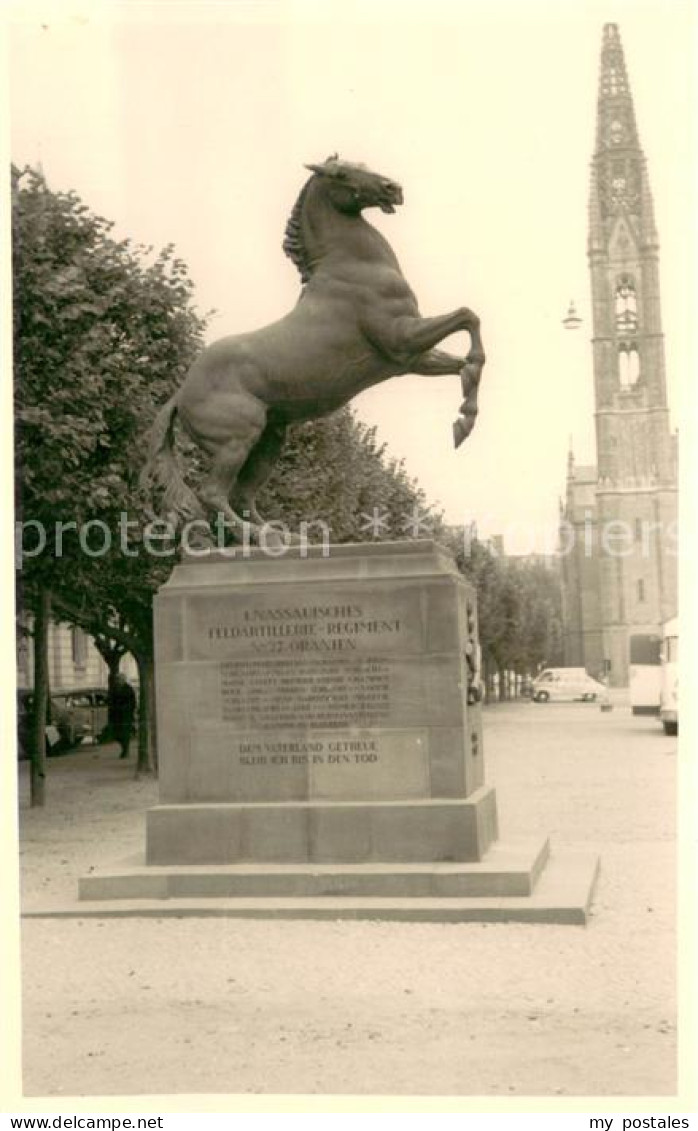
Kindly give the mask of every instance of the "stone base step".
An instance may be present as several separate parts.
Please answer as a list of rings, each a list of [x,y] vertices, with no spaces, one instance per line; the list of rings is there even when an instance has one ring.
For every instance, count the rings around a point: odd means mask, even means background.
[[[549,856],[549,841],[492,846],[484,861],[478,863],[372,864],[271,864],[134,866],[93,873],[79,879],[80,900],[211,898],[297,898],[338,897],[342,898],[385,897],[389,898],[506,897],[530,895]]]
[[[101,899],[83,899],[73,903],[24,909],[24,918],[32,918],[201,917],[334,920],[349,919],[437,922],[513,922],[575,924],[586,924],[599,868],[598,858],[593,854],[567,851],[553,854],[530,895],[417,896],[339,896],[335,895],[232,897],[141,897]],[[448,869],[449,865],[438,865],[438,872]]]

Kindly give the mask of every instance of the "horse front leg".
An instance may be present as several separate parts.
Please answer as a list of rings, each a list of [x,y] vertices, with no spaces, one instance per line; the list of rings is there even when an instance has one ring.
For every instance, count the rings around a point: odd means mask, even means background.
[[[464,329],[470,334],[471,348],[465,360],[483,365],[485,358],[480,332],[480,321],[476,314],[467,308],[463,307],[447,315],[425,318],[415,315],[407,315],[391,319],[375,313],[363,328],[373,345],[393,362],[404,366],[404,372],[410,372],[419,355],[431,350],[445,338]]]
[[[473,430],[478,412],[478,391],[484,357],[482,362],[467,359],[461,373],[462,388],[464,399],[459,408],[459,415],[453,424],[453,433],[454,445],[457,449],[470,434]]]
[[[477,400],[482,364],[469,358],[459,358],[444,351],[434,349],[421,356],[412,367],[412,372],[421,375],[447,375],[460,373],[464,398],[459,410],[460,415],[453,424],[454,447],[459,447],[469,435],[474,427],[478,411],[478,404]]]
[[[457,449],[473,430],[478,412],[478,392],[485,356],[477,316],[464,308],[451,315],[432,319],[410,319],[410,323],[419,323],[417,336],[426,334],[427,338],[437,332],[443,337],[459,329],[468,329],[471,339],[471,348],[464,361],[438,349],[431,349],[412,361],[408,370],[420,374],[435,375],[460,373],[464,400],[459,409],[459,416],[453,424],[454,445]],[[455,325],[465,320],[469,321],[467,325]]]
[[[410,371],[419,375],[439,376],[444,375],[453,375],[461,372],[465,363],[465,359],[437,349],[432,349],[416,359]]]

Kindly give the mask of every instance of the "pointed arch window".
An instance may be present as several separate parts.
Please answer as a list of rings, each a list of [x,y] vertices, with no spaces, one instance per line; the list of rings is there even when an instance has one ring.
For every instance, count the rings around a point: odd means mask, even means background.
[[[640,362],[638,349],[635,343],[624,343],[620,345],[619,354],[619,381],[622,390],[631,390],[637,383],[640,376]]]
[[[636,333],[638,325],[637,304],[637,297],[634,280],[630,275],[623,275],[618,279],[615,292],[615,307],[616,329],[619,334]]]

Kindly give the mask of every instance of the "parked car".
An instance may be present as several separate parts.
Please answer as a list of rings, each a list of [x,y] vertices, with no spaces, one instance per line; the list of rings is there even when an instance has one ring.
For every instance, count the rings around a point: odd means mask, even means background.
[[[106,733],[108,716],[108,693],[106,689],[90,687],[52,692],[47,706],[46,747],[47,754],[60,753],[75,746],[87,738],[99,742]],[[31,728],[33,717],[34,695],[33,690],[20,690],[17,696],[18,755],[20,759],[29,757]]]
[[[606,694],[606,686],[593,678],[582,668],[549,668],[540,673],[532,683],[532,699],[535,703],[573,701],[593,701]]]
[[[31,742],[31,731],[33,723],[34,701],[34,694],[32,690],[19,690],[17,694],[17,734],[18,760],[30,758]],[[47,705],[45,733],[45,747],[47,755],[58,753],[62,746],[62,737],[54,719],[56,713],[50,699]]]
[[[108,691],[103,688],[88,687],[63,691],[57,690],[51,694],[52,707],[57,716],[55,721],[62,738],[67,746],[73,746],[88,738],[98,743],[106,733],[108,718]]]

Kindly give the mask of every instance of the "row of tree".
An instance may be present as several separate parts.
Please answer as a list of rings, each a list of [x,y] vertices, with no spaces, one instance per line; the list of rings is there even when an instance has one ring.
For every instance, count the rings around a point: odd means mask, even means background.
[[[44,804],[44,726],[48,696],[47,632],[50,618],[82,626],[93,637],[113,676],[125,651],[132,653],[139,669],[140,695],[137,773],[156,768],[157,753],[153,682],[152,598],[171,570],[173,557],[146,553],[141,539],[150,516],[137,487],[146,433],[157,409],[179,385],[203,341],[206,319],[196,311],[192,280],[171,245],[160,252],[114,236],[112,223],[92,213],[74,192],[51,191],[39,170],[12,168],[14,338],[17,512],[24,555],[18,563],[18,606],[31,615],[35,660],[32,804]],[[295,429],[261,501],[269,513],[283,516],[290,525],[321,518],[336,543],[396,536],[409,512],[428,510],[424,494],[378,442],[374,431],[359,423],[348,409]],[[433,535],[451,544],[463,571],[478,587],[484,661],[489,670],[531,670],[554,652],[559,623],[558,590],[552,575],[534,564],[516,566],[473,538],[465,546],[461,532],[447,529],[438,513],[431,515]],[[181,440],[192,476],[197,475],[199,455]],[[383,525],[367,523],[366,516],[381,515]]]

